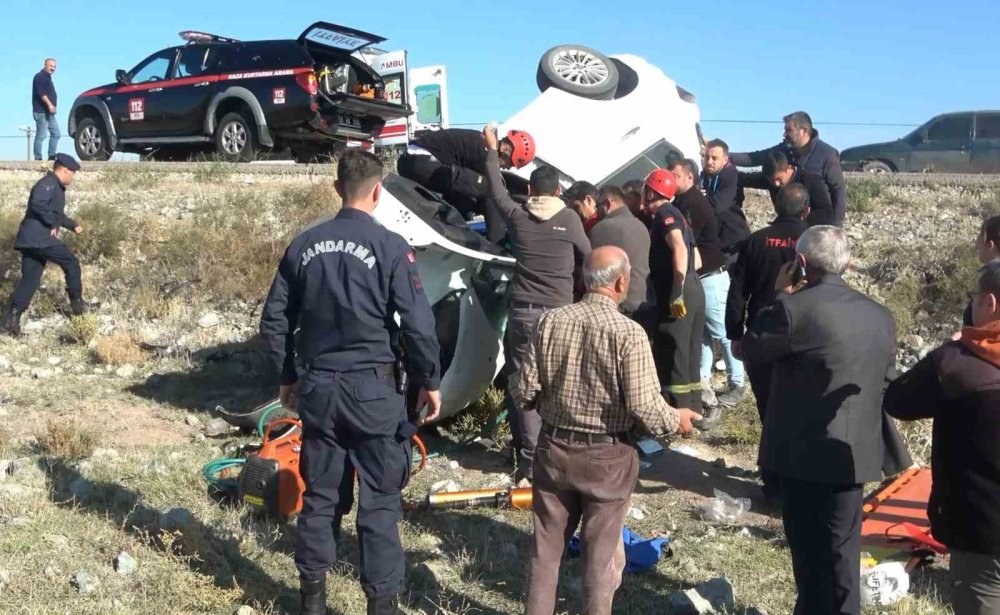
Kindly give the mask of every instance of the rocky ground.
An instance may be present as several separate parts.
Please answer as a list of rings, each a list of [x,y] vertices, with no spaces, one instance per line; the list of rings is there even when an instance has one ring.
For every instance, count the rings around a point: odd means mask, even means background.
[[[256,519],[245,510],[209,496],[200,467],[255,439],[210,425],[215,408],[250,408],[272,397],[275,387],[255,336],[261,300],[288,237],[306,222],[336,210],[329,167],[118,164],[83,173],[67,193],[70,213],[86,228],[83,236],[68,238],[82,256],[87,294],[103,303],[95,316],[69,319],[59,271],[50,270],[27,318],[23,340],[0,339],[0,613],[284,613],[294,609],[297,583],[291,557],[295,525]],[[795,592],[779,520],[757,500],[752,460],[759,431],[750,399],[731,413],[721,431],[669,444],[674,449],[646,460],[628,526],[643,536],[670,535],[673,553],[649,573],[627,575],[617,602],[616,613],[671,613],[674,592],[725,576],[728,583],[711,586],[732,613],[789,613]],[[976,270],[972,242],[983,216],[1000,213],[1000,183],[981,178],[852,178],[849,229],[855,256],[849,282],[890,306],[899,323],[898,365],[903,369],[958,329],[964,298]],[[524,511],[409,512],[402,526],[409,580],[404,606],[413,613],[516,613],[523,601],[531,519]],[[463,488],[508,486],[504,428],[465,448],[450,445],[478,432],[500,410],[496,393],[472,409],[428,438],[434,457],[405,491],[406,499],[422,499],[435,484],[449,481]],[[6,298],[19,274],[19,260],[10,247],[30,187],[39,175],[35,165],[0,165],[0,293]],[[942,614],[948,586],[941,566],[915,573],[913,596],[897,606],[868,612]],[[355,546],[350,539],[329,584],[330,606],[345,614],[363,612]],[[697,511],[716,490],[752,499],[751,511],[732,524],[708,524]],[[570,560],[565,567],[560,612],[579,611],[580,563]],[[769,201],[753,193],[745,206],[755,229],[769,220]],[[928,458],[928,425],[904,427],[916,457]]]

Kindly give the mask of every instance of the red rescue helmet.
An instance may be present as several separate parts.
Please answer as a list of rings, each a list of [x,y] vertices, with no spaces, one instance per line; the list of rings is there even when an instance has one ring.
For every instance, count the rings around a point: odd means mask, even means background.
[[[532,136],[524,131],[512,130],[507,133],[506,138],[510,141],[513,147],[511,155],[511,162],[515,168],[521,168],[525,166],[534,159],[536,150],[535,142]]]
[[[646,188],[666,199],[673,199],[677,190],[677,185],[676,178],[673,173],[665,169],[656,169],[649,174],[645,180],[644,184]]]

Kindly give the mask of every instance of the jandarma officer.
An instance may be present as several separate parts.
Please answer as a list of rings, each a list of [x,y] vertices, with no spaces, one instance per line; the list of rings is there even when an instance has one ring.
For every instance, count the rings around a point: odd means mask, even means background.
[[[75,315],[82,315],[97,305],[85,302],[82,297],[81,267],[78,259],[59,238],[61,229],[69,230],[78,234],[83,231],[79,224],[65,214],[65,192],[81,165],[72,157],[65,154],[57,154],[54,158],[53,170],[37,182],[31,190],[25,215],[15,239],[14,248],[22,253],[22,276],[3,315],[0,331],[18,337],[21,331],[20,322],[22,314],[27,310],[40,283],[46,264],[50,262],[57,264],[64,272],[71,311]]]
[[[409,371],[422,379],[416,411],[429,407],[424,421],[436,418],[440,409],[440,365],[434,318],[419,276],[414,253],[402,237],[378,225],[372,216],[381,195],[382,164],[374,155],[351,149],[340,158],[335,186],[344,203],[337,217],[307,230],[293,240],[279,266],[263,312],[260,330],[281,373],[280,397],[285,407],[297,408],[303,424],[302,474],[307,485],[299,518],[295,561],[300,574],[303,615],[325,614],[325,574],[336,558],[335,528],[344,512],[342,492],[351,492],[345,473],[350,465],[357,470],[360,485],[357,524],[361,564],[360,579],[368,601],[368,614],[398,614],[397,597],[404,583],[404,559],[397,526],[402,514],[400,492],[409,477],[411,454],[410,439],[417,429],[408,421],[404,396],[397,391],[391,335],[400,333],[405,344]],[[300,378],[295,366],[296,347],[292,332],[299,328],[298,348],[305,366]]]

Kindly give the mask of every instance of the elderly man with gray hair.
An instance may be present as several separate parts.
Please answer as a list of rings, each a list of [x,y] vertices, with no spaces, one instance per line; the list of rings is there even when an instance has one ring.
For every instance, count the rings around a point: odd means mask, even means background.
[[[674,409],[661,397],[651,350],[644,329],[617,309],[629,292],[630,270],[627,254],[617,247],[607,246],[593,250],[584,262],[583,273],[587,293],[579,303],[552,310],[542,316],[511,394],[521,411],[537,411],[544,423],[534,458],[533,485],[534,534],[530,582],[525,610],[527,615],[552,615],[555,608],[560,562],[568,539],[582,522],[584,582],[582,612],[592,615],[609,615],[625,563],[622,528],[638,474],[638,456],[632,444],[634,430],[654,434],[691,432],[693,420],[702,418],[689,409]]]
[[[814,226],[801,234],[796,246],[796,258],[781,269],[776,282],[777,300],[760,312],[742,341],[742,355],[747,363],[771,363],[772,375],[759,453],[759,466],[777,476],[782,499],[784,527],[791,554],[798,595],[794,615],[860,614],[860,581],[859,576],[862,484],[881,480],[883,459],[882,398],[885,379],[895,362],[895,324],[891,313],[883,306],[849,287],[842,278],[850,259],[850,246],[845,231],[833,226]]]

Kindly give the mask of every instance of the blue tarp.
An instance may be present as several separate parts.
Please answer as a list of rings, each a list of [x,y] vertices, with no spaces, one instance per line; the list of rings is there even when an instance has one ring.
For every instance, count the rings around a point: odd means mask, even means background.
[[[625,527],[622,534],[625,549],[626,565],[624,571],[628,573],[643,572],[652,569],[661,558],[664,549],[668,544],[670,539],[664,537],[645,539]],[[582,542],[579,536],[574,536],[570,541],[568,549],[571,556],[580,556]]]

